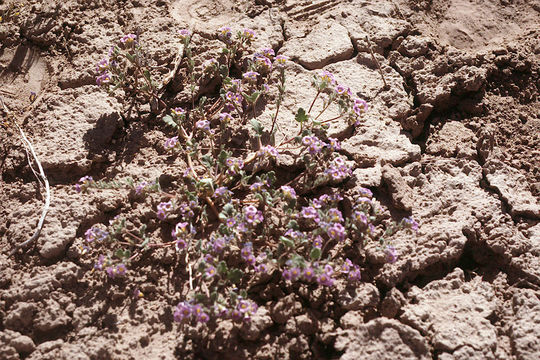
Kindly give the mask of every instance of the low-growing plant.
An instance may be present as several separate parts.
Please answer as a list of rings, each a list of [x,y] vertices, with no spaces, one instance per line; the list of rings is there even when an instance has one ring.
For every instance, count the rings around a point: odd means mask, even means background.
[[[338,281],[346,281],[354,285],[361,280],[361,262],[344,256],[345,248],[361,248],[370,240],[378,241],[389,263],[396,261],[398,255],[387,239],[401,229],[417,230],[418,224],[411,218],[389,224],[381,237],[381,209],[368,188],[357,188],[353,193],[339,188],[351,175],[351,162],[340,153],[340,140],[328,136],[329,123],[340,119],[353,127],[359,125],[368,107],[365,101],[355,98],[349,88],[336,82],[333,75],[325,70],[314,76],[312,81],[316,94],[308,109],[298,109],[295,118],[298,130],[295,136],[276,144],[277,120],[285,94],[287,57],[275,54],[272,48],[264,48],[252,54],[246,53],[255,35],[249,28],[233,34],[229,27],[220,28],[217,37],[224,43],[220,58],[208,60],[199,74],[195,74],[190,31],[181,29],[179,36],[184,45],[185,62],[190,74],[191,108],[173,107],[162,119],[176,133],[164,142],[163,148],[171,155],[183,157],[188,165],[174,194],[164,194],[157,182],[136,184],[132,181],[120,183],[97,182],[86,175],[77,185],[77,191],[87,191],[92,188],[112,188],[126,185],[142,197],[150,191],[164,196],[156,205],[155,214],[164,228],[170,228],[170,237],[158,240],[147,235],[146,224],[136,233],[127,230],[125,217],[117,216],[106,225],[98,223],[86,231],[86,245],[82,252],[100,253],[94,269],[103,270],[111,278],[124,276],[137,256],[155,248],[172,247],[186,264],[190,292],[180,301],[173,315],[177,322],[199,321],[203,323],[220,318],[229,318],[239,322],[249,321],[258,307],[249,295],[249,286],[267,280],[276,272],[285,283],[299,282],[331,288]],[[129,95],[144,101],[160,100],[141,59],[143,52],[135,36],[130,34],[123,37],[120,45],[109,51],[109,57],[98,64],[98,84],[107,86],[111,92],[120,87]],[[276,176],[276,160],[283,151],[295,154],[303,170],[293,179]],[[219,98],[210,106],[206,97],[195,98],[196,85],[206,76],[218,77],[221,84]],[[231,125],[244,125],[249,121],[254,138],[241,148],[231,146]],[[255,109],[263,97],[267,102],[276,101],[276,111],[271,115],[272,127],[267,130],[257,119]],[[331,105],[339,109],[339,116],[325,120],[324,114]],[[316,101],[323,103],[317,113],[312,113]],[[240,79],[230,75],[242,70]]]

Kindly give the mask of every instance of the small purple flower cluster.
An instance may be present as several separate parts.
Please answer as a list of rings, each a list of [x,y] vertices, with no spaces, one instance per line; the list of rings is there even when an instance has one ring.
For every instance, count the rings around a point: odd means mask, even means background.
[[[245,222],[251,226],[255,226],[262,222],[264,218],[262,212],[252,205],[243,208]]]
[[[397,252],[394,246],[390,245],[387,245],[385,252],[387,261],[389,263],[394,263],[396,262],[398,257]]]
[[[180,302],[177,306],[173,316],[175,321],[181,323],[194,318],[201,323],[206,323],[210,320],[208,313],[204,309],[201,304],[193,304],[189,302]]]
[[[287,185],[283,185],[280,189],[285,199],[290,200],[294,200],[297,198],[296,191],[291,187]]]
[[[184,109],[180,107],[176,107],[176,108],[171,109],[171,115],[176,118],[178,119],[182,119],[186,115],[186,111]]]
[[[178,35],[181,41],[182,40],[184,42],[189,41],[192,35],[191,31],[190,31],[187,29],[182,29],[178,31]]]
[[[237,158],[229,157],[225,162],[228,167],[227,171],[228,175],[233,176],[239,173],[239,171],[243,169],[244,165],[244,163],[242,159]]]
[[[79,193],[79,192],[87,190],[87,189],[94,181],[92,177],[90,176],[85,176],[81,178],[80,178],[78,183],[75,186],[76,191]]]
[[[266,145],[259,149],[258,153],[256,154],[258,155],[260,159],[268,158],[269,159],[277,159],[279,155],[279,154],[278,150],[274,147],[270,145]]]
[[[350,167],[346,164],[344,159],[341,157],[336,157],[325,171],[325,173],[332,181],[336,182],[340,182],[351,175],[352,171]]]
[[[320,153],[324,149],[328,149],[330,153],[341,149],[341,146],[338,140],[334,138],[328,138],[328,143],[324,142],[314,135],[307,135],[302,138],[302,145],[306,146],[308,151],[310,155],[314,156]]]
[[[120,40],[121,43],[127,45],[125,46],[129,46],[135,43],[137,39],[137,36],[134,34],[126,34],[128,35],[124,35]]]
[[[419,226],[419,225],[417,221],[416,221],[411,217],[406,217],[408,218],[404,218],[402,221],[405,227],[410,229],[417,233]]]
[[[99,228],[95,226],[93,226],[86,231],[85,234],[86,241],[89,243],[96,241],[100,241],[100,242],[105,240],[109,237],[109,233],[106,231]]]
[[[194,319],[200,323],[206,323],[210,320],[209,313],[213,313],[216,318],[227,319],[231,319],[238,322],[249,322],[253,314],[257,311],[258,307],[255,302],[238,297],[238,300],[236,305],[229,308],[222,304],[217,303],[211,308],[206,308],[201,304],[194,304],[188,301],[184,301],[179,303],[176,308],[173,316],[175,321],[181,323],[187,322]]]
[[[277,68],[283,69],[289,59],[287,56],[283,55],[277,55],[275,58],[274,62],[274,66]]]
[[[169,202],[161,202],[161,203],[157,205],[157,213],[156,211],[157,217],[161,220],[165,220],[172,212],[174,207],[172,201],[167,201]]]
[[[104,255],[100,255],[94,267],[95,270],[104,270],[109,278],[113,279],[117,277],[121,277],[125,276],[127,272],[127,268],[125,264],[121,262],[114,264],[112,260]]]
[[[166,140],[164,144],[164,148],[165,150],[169,150],[175,148],[179,143],[179,138],[177,135]]]
[[[174,241],[176,241],[176,249],[179,251],[184,249],[196,231],[193,227],[190,222],[178,222],[171,233]]]

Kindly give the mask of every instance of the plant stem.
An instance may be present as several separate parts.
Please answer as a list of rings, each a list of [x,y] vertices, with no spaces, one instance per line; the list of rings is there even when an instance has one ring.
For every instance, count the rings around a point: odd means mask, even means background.
[[[321,91],[322,90],[318,90],[316,95],[311,104],[308,111],[308,115],[311,111],[313,106],[319,95]]]

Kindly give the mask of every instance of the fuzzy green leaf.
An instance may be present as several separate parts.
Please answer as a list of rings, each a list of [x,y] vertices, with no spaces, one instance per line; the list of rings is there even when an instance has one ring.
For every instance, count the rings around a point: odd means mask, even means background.
[[[302,123],[307,121],[308,120],[308,116],[303,108],[299,108],[296,115],[295,116],[295,120],[298,122]]]
[[[168,125],[173,126],[171,127],[176,128],[180,127],[178,125],[170,115],[167,115],[163,117],[163,121]]]
[[[281,242],[282,243],[287,247],[293,248],[295,244],[294,245],[294,241],[286,237],[282,236],[279,238]]]
[[[314,261],[320,259],[321,255],[321,249],[316,247],[313,247],[310,253],[310,258]]]

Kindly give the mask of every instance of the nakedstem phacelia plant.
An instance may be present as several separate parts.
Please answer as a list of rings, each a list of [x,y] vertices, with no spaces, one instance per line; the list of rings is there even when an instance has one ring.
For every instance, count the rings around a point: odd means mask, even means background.
[[[155,205],[155,216],[165,228],[170,227],[170,237],[154,243],[145,233],[145,226],[136,234],[126,229],[126,219],[116,216],[108,225],[98,224],[87,230],[84,252],[94,251],[90,246],[98,244],[109,252],[100,254],[94,269],[103,270],[111,278],[124,276],[134,258],[143,252],[160,247],[173,247],[186,266],[190,292],[177,306],[173,315],[177,322],[205,322],[228,318],[239,322],[248,321],[257,310],[257,304],[249,299],[247,291],[252,284],[277,272],[285,283],[299,282],[331,288],[339,279],[354,284],[361,280],[360,265],[356,259],[344,258],[342,250],[346,247],[363,247],[369,240],[378,240],[388,262],[394,263],[399,255],[387,239],[401,229],[417,231],[418,225],[411,217],[387,225],[383,235],[376,229],[382,226],[380,208],[370,189],[356,188],[354,193],[344,191],[338,186],[351,176],[351,163],[340,152],[340,142],[326,133],[330,122],[343,118],[352,127],[359,125],[368,106],[365,101],[355,98],[349,88],[337,82],[331,72],[323,71],[313,76],[312,84],[317,92],[307,111],[299,108],[295,117],[298,129],[296,136],[275,145],[275,125],[285,93],[287,57],[275,54],[272,48],[264,48],[252,54],[246,54],[256,34],[249,28],[234,34],[230,28],[222,27],[216,36],[224,43],[220,58],[207,60],[200,75],[193,73],[189,77],[192,96],[198,81],[209,74],[219,78],[222,84],[218,99],[211,107],[205,106],[207,98],[192,99],[191,108],[172,107],[162,120],[176,132],[162,144],[171,155],[184,157],[188,166],[184,172],[182,181],[173,195],[161,192],[158,183],[126,183],[142,197],[149,192],[162,193],[166,199]],[[129,35],[121,39],[122,46],[113,48],[109,60],[102,62],[98,83],[121,84],[129,75],[124,73],[129,67],[119,66],[122,51],[139,51],[135,38]],[[273,166],[280,153],[292,148],[300,149],[298,160],[304,164],[302,174],[285,183],[277,178]],[[276,101],[276,112],[272,114],[269,143],[263,143],[263,134],[267,131],[256,118],[254,110],[258,101],[265,96],[267,101]],[[256,138],[242,149],[230,147],[232,134],[229,130],[229,124],[245,124],[249,121]],[[194,72],[191,45],[191,32],[182,29],[178,34],[184,44],[186,67]],[[87,191],[91,188],[120,187],[118,183],[97,182],[85,175],[76,186],[78,191]],[[339,117],[323,119],[324,112],[333,105],[339,109]],[[130,88],[151,100],[150,88],[134,86]],[[311,114],[316,100],[323,103],[318,114]],[[243,71],[237,79],[230,75],[232,68]],[[325,192],[312,195],[325,184]],[[301,184],[304,191],[297,193]]]

